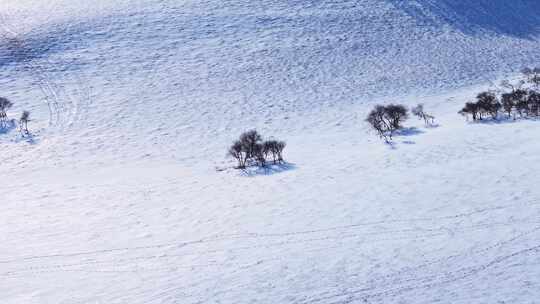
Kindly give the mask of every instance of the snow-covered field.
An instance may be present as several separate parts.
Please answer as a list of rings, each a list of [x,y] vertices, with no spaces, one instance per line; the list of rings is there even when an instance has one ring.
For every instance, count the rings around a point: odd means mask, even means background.
[[[0,172],[2,196],[0,208],[0,303],[492,303],[538,303],[540,296],[540,189],[537,185],[540,166],[540,122],[532,120],[476,124],[468,123],[456,112],[480,90],[491,88],[503,77],[513,77],[521,67],[537,64],[540,57],[540,2],[529,0],[465,0],[263,1],[221,0],[178,1],[74,1],[0,0],[0,94],[16,103],[8,114],[16,118],[25,109],[32,111],[31,139],[21,137],[16,130],[0,135]],[[285,156],[289,164],[265,172],[233,170],[234,161],[225,157],[227,146],[247,128],[256,128],[264,134],[288,141]],[[437,118],[438,126],[427,128],[414,118],[405,123],[411,129],[387,146],[370,131],[363,118],[377,102],[423,103]]]

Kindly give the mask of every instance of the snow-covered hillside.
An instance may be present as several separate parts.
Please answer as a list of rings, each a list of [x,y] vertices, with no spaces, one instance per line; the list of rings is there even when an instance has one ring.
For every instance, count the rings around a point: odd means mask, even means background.
[[[14,130],[0,135],[2,191],[4,195],[0,207],[0,303],[535,303],[540,296],[540,190],[536,185],[540,161],[539,122],[530,120],[500,123],[470,124],[457,114],[464,102],[525,66],[535,65],[540,57],[540,3],[532,0],[320,1],[98,1],[86,4],[75,1],[0,0],[0,94],[16,103],[8,114],[16,118],[25,108],[32,112],[32,139],[23,138]],[[249,127],[285,140],[288,165],[269,172],[242,173],[230,167],[235,163],[224,156],[229,143]],[[437,117],[438,127],[426,128],[412,118],[406,125],[417,128],[386,145],[368,130],[363,118],[375,102],[423,103]]]

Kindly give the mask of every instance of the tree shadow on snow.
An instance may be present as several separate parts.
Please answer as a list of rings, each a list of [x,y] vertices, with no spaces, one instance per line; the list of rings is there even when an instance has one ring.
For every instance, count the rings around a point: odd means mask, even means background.
[[[32,133],[27,134],[23,134],[18,131],[17,130],[17,125],[14,119],[8,121],[2,126],[0,126],[0,135],[5,135],[13,131],[18,133],[15,139],[11,140],[17,143],[22,142],[26,142],[32,145],[36,144],[38,143],[38,139],[36,135]]]
[[[479,120],[474,121],[470,120],[466,121],[470,124],[489,125],[496,125],[511,124],[518,123],[522,121],[536,121],[534,122],[540,121],[540,117],[519,117],[519,116],[515,118],[509,117],[505,117],[494,119],[490,118]]]
[[[1,126],[0,127],[0,135],[6,134],[10,132],[16,128],[16,124],[14,120],[10,120],[5,123],[5,125]]]
[[[394,140],[401,138],[399,137],[406,137],[413,136],[425,133],[426,132],[422,130],[415,127],[410,127],[406,128],[403,128],[394,132],[393,135],[393,140],[387,141],[385,142],[387,146],[391,148],[392,149],[397,149],[397,147],[398,143]],[[417,143],[413,141],[409,139],[405,140],[398,142],[402,144],[413,145]]]
[[[262,175],[270,175],[282,173],[288,171],[294,170],[297,168],[295,164],[286,162],[282,163],[276,164],[271,163],[264,167],[259,167],[257,166],[251,167],[241,170],[241,176],[252,177]]]
[[[415,127],[409,127],[407,128],[403,128],[398,130],[394,132],[393,136],[395,137],[406,136],[411,136],[418,135],[426,132]]]
[[[37,137],[33,134],[24,134],[26,135],[21,135],[17,138],[16,142],[25,142],[31,145],[34,145],[38,143],[39,141]]]

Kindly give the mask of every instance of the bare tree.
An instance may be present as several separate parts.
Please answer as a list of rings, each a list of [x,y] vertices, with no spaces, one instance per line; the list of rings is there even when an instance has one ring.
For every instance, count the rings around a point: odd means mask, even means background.
[[[277,155],[279,163],[280,162],[284,162],[283,153],[283,151],[286,146],[286,142],[284,141],[277,141],[277,142],[275,146],[275,152]]]
[[[253,148],[253,156],[252,154],[253,159],[259,167],[266,167],[266,156],[265,149],[264,145],[260,143],[256,143]]]
[[[255,130],[251,130],[241,134],[239,140],[235,141],[228,151],[228,155],[231,156],[237,160],[238,164],[237,168],[243,169],[250,165],[256,165],[264,168],[267,164],[267,159],[271,154],[272,156],[273,163],[283,162],[283,158],[282,154],[286,144],[282,141],[274,140],[262,141],[262,136]]]
[[[237,168],[242,169],[246,167],[247,155],[244,150],[243,147],[242,143],[239,141],[235,141],[231,147],[229,149],[228,154],[233,157],[237,160],[238,164]]]
[[[418,104],[418,105],[412,108],[411,110],[412,114],[416,116],[420,119],[423,119],[426,126],[432,125],[434,122],[435,117],[425,112],[423,104]]]
[[[408,110],[405,106],[396,104],[390,104],[385,107],[386,111],[385,115],[390,123],[391,127],[391,131],[394,131],[402,128],[401,124],[408,118]]]
[[[408,117],[408,110],[405,106],[397,104],[390,104],[386,106],[378,105],[367,115],[369,116],[365,119],[378,134],[382,138],[387,142],[392,139],[393,133],[395,131],[402,128],[402,124]]]
[[[479,108],[477,103],[473,102],[467,102],[463,108],[458,113],[467,117],[468,118],[469,113],[472,117],[473,121],[476,121],[479,117]]]
[[[30,112],[28,111],[23,111],[19,121],[20,129],[21,133],[24,134],[28,135],[29,133],[28,127],[28,123],[30,120]]]
[[[282,153],[286,145],[286,143],[282,141],[273,140],[269,140],[264,142],[263,147],[264,145],[264,150],[265,156],[267,156],[271,155],[274,165],[278,162],[283,162],[283,160]]]
[[[499,110],[502,106],[498,100],[496,95],[491,92],[483,92],[477,95],[477,104],[479,108],[480,112],[480,120],[482,120],[482,114],[490,115],[493,119],[497,119]]]
[[[512,113],[515,106],[514,97],[515,96],[511,93],[504,93],[506,94],[502,94],[501,98],[502,102],[502,106],[505,112],[507,113],[509,119],[512,115]]]
[[[392,139],[392,135],[390,132],[391,127],[389,123],[385,119],[385,107],[381,105],[376,105],[374,109],[367,116],[366,120],[377,133],[377,134],[387,142]]]
[[[540,93],[535,91],[531,91],[528,95],[528,100],[529,109],[532,115],[537,116],[537,117],[540,116]]]
[[[255,130],[250,130],[248,131],[243,133],[240,137],[240,141],[245,152],[246,152],[247,156],[248,159],[252,159],[255,155],[255,153],[256,145],[261,143],[262,141],[262,136]]]
[[[1,127],[5,127],[8,120],[7,113],[7,112],[13,105],[13,103],[6,98],[2,97],[0,97],[0,125]]]

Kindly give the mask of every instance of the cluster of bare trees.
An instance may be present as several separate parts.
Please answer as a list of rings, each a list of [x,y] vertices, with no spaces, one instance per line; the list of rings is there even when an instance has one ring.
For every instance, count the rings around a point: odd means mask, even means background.
[[[522,70],[524,78],[515,85],[508,81],[503,81],[502,86],[506,89],[499,94],[493,91],[483,92],[477,95],[475,102],[467,102],[463,108],[459,113],[467,117],[471,117],[473,121],[482,120],[489,118],[493,119],[510,118],[539,117],[540,115],[540,68],[533,69],[527,68]],[[529,83],[528,87],[524,86]]]
[[[237,160],[238,164],[237,168],[242,169],[246,168],[248,166],[256,166],[265,167],[270,160],[275,164],[283,162],[283,151],[286,145],[285,141],[273,140],[275,139],[263,140],[262,136],[255,130],[251,130],[241,134],[238,140],[235,141],[229,149],[228,154]]]
[[[10,124],[14,125],[14,121],[8,118],[7,112],[14,104],[8,99],[4,97],[0,97],[0,129],[9,128]],[[19,119],[19,129],[22,135],[29,135],[30,133],[28,129],[28,123],[30,120],[30,112],[24,110]]]
[[[391,104],[387,105],[376,105],[374,109],[367,116],[366,120],[377,133],[382,138],[387,142],[391,141],[395,131],[403,128],[402,123],[407,120],[409,116],[407,107],[401,104]],[[412,114],[424,121],[426,125],[430,125],[434,123],[435,117],[425,112],[423,104],[419,104],[411,109]]]
[[[402,128],[402,124],[408,117],[408,110],[405,106],[397,104],[391,104],[387,105],[376,105],[374,109],[368,114],[367,121],[382,139],[383,137],[387,142],[392,139],[393,133],[397,130]]]
[[[494,118],[494,119],[498,118],[499,111],[502,107],[501,103],[494,92],[483,92],[478,94],[475,102],[467,102],[463,108],[458,113],[467,117],[471,116],[474,121],[478,120],[482,120],[488,117]]]

